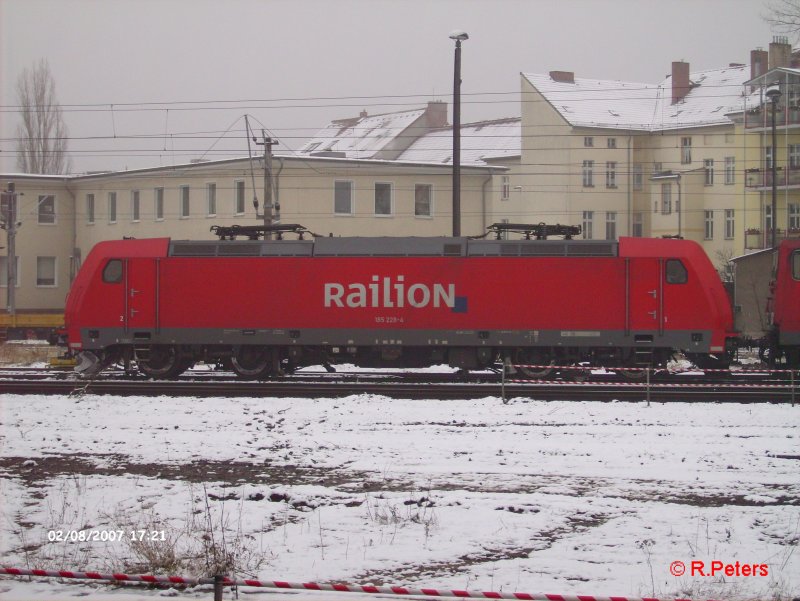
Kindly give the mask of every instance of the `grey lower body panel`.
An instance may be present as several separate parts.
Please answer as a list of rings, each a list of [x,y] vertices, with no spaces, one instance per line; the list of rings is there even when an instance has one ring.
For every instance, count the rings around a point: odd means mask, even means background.
[[[790,332],[780,331],[779,338],[779,344],[782,346],[800,346],[800,331],[796,332]]]
[[[711,332],[705,330],[683,331],[633,331],[629,332],[612,330],[420,330],[386,329],[382,330],[334,329],[247,329],[171,329],[126,331],[117,328],[101,329],[91,328],[94,337],[89,337],[90,328],[82,330],[83,349],[92,350],[121,345],[125,346],[172,345],[230,346],[247,345],[287,346],[422,347],[499,347],[516,348],[520,347],[609,348],[674,348],[696,353],[710,352]]]

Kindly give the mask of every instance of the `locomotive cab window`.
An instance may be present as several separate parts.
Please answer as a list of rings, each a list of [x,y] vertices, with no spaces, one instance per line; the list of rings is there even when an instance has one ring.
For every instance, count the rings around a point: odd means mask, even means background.
[[[681,261],[676,259],[671,259],[666,261],[665,274],[667,284],[685,284],[688,280],[688,273],[685,267]]]
[[[119,283],[122,281],[123,273],[123,262],[118,259],[113,259],[108,261],[103,270],[103,282],[108,283]]]
[[[800,280],[800,250],[795,250],[791,256],[791,270],[793,279]]]

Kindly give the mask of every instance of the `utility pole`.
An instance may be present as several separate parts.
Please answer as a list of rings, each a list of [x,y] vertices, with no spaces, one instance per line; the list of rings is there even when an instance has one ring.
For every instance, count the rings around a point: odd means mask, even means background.
[[[274,208],[273,197],[273,192],[274,186],[273,181],[272,158],[272,146],[279,143],[277,140],[267,137],[265,132],[262,128],[262,138],[263,142],[256,142],[256,144],[263,145],[264,149],[264,205],[263,209],[264,227],[269,228],[273,223],[273,212]],[[272,234],[266,230],[264,235],[265,239],[272,239]]]
[[[15,240],[17,228],[17,196],[14,183],[9,182],[6,191],[2,193],[2,197],[0,200],[0,228],[7,230],[7,310],[9,315],[13,317],[16,313],[15,299],[16,273],[16,259]]]

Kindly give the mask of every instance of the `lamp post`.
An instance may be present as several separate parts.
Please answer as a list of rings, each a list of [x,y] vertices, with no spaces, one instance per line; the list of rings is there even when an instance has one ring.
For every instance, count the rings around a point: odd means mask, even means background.
[[[779,86],[775,85],[766,91],[766,95],[772,104],[772,118],[771,127],[772,131],[771,184],[771,247],[774,249],[777,245],[777,142],[776,119],[777,107],[781,94]]]
[[[460,102],[461,72],[461,42],[470,38],[465,31],[455,30],[448,36],[455,41],[454,75],[453,110],[453,151],[452,186],[453,190],[452,205],[452,223],[453,237],[461,236],[460,219]]]

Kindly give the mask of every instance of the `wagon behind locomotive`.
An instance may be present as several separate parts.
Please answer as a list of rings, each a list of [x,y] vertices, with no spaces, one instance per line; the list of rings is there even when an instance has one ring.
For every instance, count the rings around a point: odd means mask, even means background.
[[[135,359],[143,372],[156,377],[172,377],[196,361],[230,360],[239,375],[258,378],[308,364],[347,362],[365,366],[422,366],[443,363],[462,369],[484,368],[500,357],[512,363],[558,365],[589,361],[597,365],[651,365],[664,363],[675,349],[691,353],[696,357],[723,356],[732,333],[732,320],[728,300],[713,266],[696,242],[626,238],[619,241],[547,240],[476,240],[465,238],[364,238],[317,238],[312,240],[186,241],[163,239],[113,241],[98,244],[86,259],[67,301],[66,316],[70,348],[82,354],[83,366],[95,369],[118,359]]]

